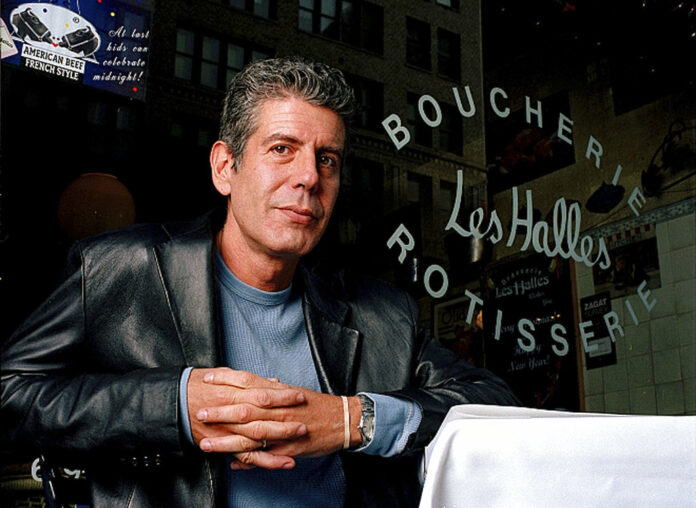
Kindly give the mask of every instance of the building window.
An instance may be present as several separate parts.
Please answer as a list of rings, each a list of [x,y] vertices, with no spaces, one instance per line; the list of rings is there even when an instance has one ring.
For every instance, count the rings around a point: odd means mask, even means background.
[[[382,124],[384,107],[383,88],[383,84],[360,76],[346,74],[346,80],[354,90],[357,104],[357,110],[354,119],[354,125],[357,127],[382,132]]]
[[[241,10],[243,10],[268,19],[275,17],[275,1],[267,0],[223,0],[222,3],[227,3],[232,7]]]
[[[433,183],[431,177],[423,174],[409,172],[407,176],[407,200],[409,204],[418,203],[423,214],[427,216],[432,216],[433,204]]]
[[[437,32],[438,42],[438,73],[443,76],[459,81],[461,76],[460,63],[460,39],[459,35],[440,28],[439,27]]]
[[[410,132],[412,139],[417,143],[424,146],[432,147],[432,129],[424,123],[420,116],[418,109],[418,103],[419,95],[412,93],[407,93],[407,127]],[[431,118],[435,115],[428,108],[432,107],[428,102],[425,105],[427,115]]]
[[[450,8],[457,9],[459,8],[459,0],[435,0],[435,3],[442,6]]]
[[[200,83],[213,88],[219,87],[220,55],[220,40],[212,37],[202,36],[201,40],[202,44],[200,68]]]
[[[428,23],[408,17],[406,18],[407,26],[407,34],[406,55],[407,63],[411,64],[426,70],[431,70],[430,39],[430,27]]]
[[[298,27],[303,31],[320,34],[382,55],[383,49],[383,8],[379,6],[360,0],[300,0],[299,7]]]
[[[177,31],[175,66],[175,76],[183,79],[192,80],[193,72],[194,44],[195,36],[193,32],[187,30],[179,29]]]
[[[233,42],[183,29],[177,29],[177,37],[174,73],[176,77],[204,85],[213,88],[225,89],[231,78],[249,62],[271,57],[271,51],[246,43],[237,41]]]
[[[439,148],[441,150],[461,155],[463,149],[462,134],[463,136],[462,125],[462,118],[456,107],[448,104],[440,103],[442,114],[442,120],[439,129]]]

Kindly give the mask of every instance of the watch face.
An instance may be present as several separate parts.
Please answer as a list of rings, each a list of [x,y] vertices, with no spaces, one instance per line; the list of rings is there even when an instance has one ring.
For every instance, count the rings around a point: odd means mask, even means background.
[[[373,438],[374,430],[374,414],[370,414],[365,418],[364,427],[364,432],[367,439],[370,440]]]
[[[360,422],[358,427],[363,441],[362,445],[365,446],[372,440],[374,432],[374,402],[366,396],[360,395],[360,399],[362,407],[362,412]]]

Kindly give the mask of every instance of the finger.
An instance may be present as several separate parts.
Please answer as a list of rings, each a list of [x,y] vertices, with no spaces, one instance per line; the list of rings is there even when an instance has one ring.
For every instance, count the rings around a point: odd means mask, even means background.
[[[272,421],[281,422],[285,420],[283,409],[263,409],[250,404],[226,404],[223,405],[200,409],[196,414],[196,419],[201,422],[210,423],[218,423],[241,424],[248,423],[254,421]]]
[[[270,380],[264,377],[258,376],[250,372],[231,369],[224,367],[209,370],[203,377],[203,381],[210,384],[234,386],[240,388],[277,388],[281,387],[285,388],[288,386],[281,383]]]
[[[257,466],[242,463],[238,461],[234,460],[230,462],[230,469],[235,470],[250,470],[255,468]]]
[[[251,439],[282,440],[296,438],[307,434],[307,426],[301,422],[284,422],[268,419],[270,412],[258,409],[248,405],[235,405],[233,406],[224,406],[200,410],[197,414],[197,419],[208,424],[224,423],[226,431],[237,434],[241,434]]]
[[[232,423],[240,424],[258,420],[262,420],[268,417],[268,411],[259,408],[250,404],[230,404],[201,409],[197,412],[196,417],[199,421],[207,423]]]
[[[234,454],[237,461],[240,464],[239,469],[245,469],[245,466],[255,466],[267,469],[290,469],[295,466],[295,462],[292,457],[275,455],[266,451],[258,450],[254,451]]]
[[[200,448],[205,452],[213,452],[236,453],[247,452],[255,450],[261,447],[263,443],[240,435],[226,435],[226,436],[203,438],[199,444]]]
[[[226,426],[230,431],[256,441],[282,441],[295,439],[307,435],[307,428],[305,424],[293,422],[289,423],[266,421],[255,421],[245,424],[235,424]]]
[[[251,388],[249,389],[231,389],[224,397],[226,405],[249,404],[259,408],[268,408],[294,406],[302,403],[306,400],[305,396],[301,391],[293,389],[266,389]]]

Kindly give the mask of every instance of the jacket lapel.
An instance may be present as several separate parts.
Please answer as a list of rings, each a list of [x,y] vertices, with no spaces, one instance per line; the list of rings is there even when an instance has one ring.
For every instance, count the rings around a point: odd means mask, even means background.
[[[156,257],[168,303],[187,365],[197,367],[219,366],[219,356],[215,315],[215,305],[212,252],[212,235],[206,219],[205,224],[200,223],[193,229],[174,236],[168,241],[154,247]]]
[[[301,268],[303,273],[305,288],[303,299],[303,309],[309,342],[322,391],[335,395],[351,395],[354,391],[354,380],[357,364],[356,357],[360,340],[360,332],[344,325],[349,313],[348,305],[329,292],[318,277]]]

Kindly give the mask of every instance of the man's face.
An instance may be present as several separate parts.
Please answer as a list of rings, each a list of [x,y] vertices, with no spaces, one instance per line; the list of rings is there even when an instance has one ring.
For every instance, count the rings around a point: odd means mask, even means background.
[[[221,185],[216,180],[215,185],[221,193],[230,195],[225,231],[241,254],[247,252],[258,252],[275,257],[294,259],[311,252],[326,228],[338,195],[345,131],[342,119],[330,109],[317,106],[297,97],[271,99],[260,103],[257,116],[256,129],[247,141],[241,161],[237,161],[237,171],[227,168]]]

